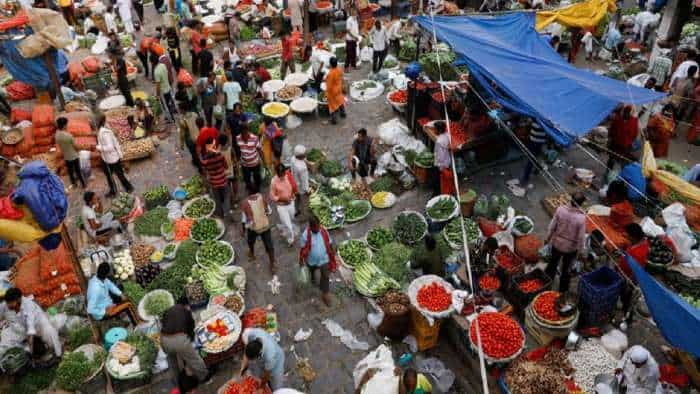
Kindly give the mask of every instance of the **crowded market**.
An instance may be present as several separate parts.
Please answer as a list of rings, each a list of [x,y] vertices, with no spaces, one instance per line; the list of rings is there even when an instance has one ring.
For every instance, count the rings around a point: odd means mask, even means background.
[[[0,5],[0,391],[11,393],[377,393],[691,393],[700,391],[700,342],[693,336],[700,328],[700,83],[700,11],[689,1],[535,0],[434,1],[216,0],[4,0]]]

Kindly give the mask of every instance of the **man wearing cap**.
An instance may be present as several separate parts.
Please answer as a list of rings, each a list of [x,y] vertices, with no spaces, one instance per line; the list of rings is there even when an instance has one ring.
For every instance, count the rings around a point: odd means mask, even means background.
[[[661,392],[661,387],[658,383],[660,375],[659,368],[656,360],[652,357],[647,349],[639,345],[634,345],[627,350],[619,361],[615,373],[618,376],[622,376],[621,384],[627,388],[627,394],[652,394]]]
[[[306,148],[302,145],[296,145],[294,148],[294,157],[291,162],[291,168],[293,177],[297,185],[298,194],[296,200],[296,216],[303,221],[306,216],[306,209],[307,201],[306,201],[309,190],[309,173],[306,161]]]

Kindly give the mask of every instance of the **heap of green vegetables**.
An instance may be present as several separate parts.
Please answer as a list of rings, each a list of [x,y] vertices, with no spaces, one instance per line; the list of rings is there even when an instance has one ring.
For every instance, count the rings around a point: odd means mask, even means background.
[[[95,352],[93,360],[89,360],[82,352],[72,352],[64,355],[56,371],[55,380],[58,387],[67,391],[77,391],[85,382],[97,369],[101,367],[105,357],[105,353],[103,350]]]
[[[432,168],[434,165],[434,157],[433,153],[427,150],[425,150],[417,155],[415,158],[414,163],[416,166],[424,168]]]
[[[177,250],[176,256],[172,265],[163,271],[147,286],[146,290],[151,291],[157,289],[163,289],[168,291],[177,299],[183,295],[184,291],[183,283],[186,283],[186,279],[190,276],[192,266],[194,265],[196,253],[198,249],[198,244],[190,240],[183,241]]]
[[[374,255],[372,259],[372,263],[385,273],[402,285],[407,283],[409,278],[409,273],[408,264],[410,261],[412,250],[408,247],[397,242],[391,242],[381,248],[379,252]]]
[[[401,40],[400,52],[399,50],[398,58],[403,61],[413,61],[415,58],[417,48],[415,42],[411,39]]]
[[[146,296],[147,297],[144,301],[144,307],[145,311],[148,315],[153,316],[160,318],[172,305],[170,297],[166,294],[161,292],[157,292],[155,293],[151,293]]]
[[[165,206],[170,199],[170,194],[167,186],[163,185],[159,185],[146,191],[143,195],[146,209],[150,210],[158,206]]]
[[[256,34],[254,30],[250,27],[247,25],[242,25],[239,30],[240,38],[243,41],[248,41],[252,40],[256,38]]]
[[[462,234],[460,218],[458,217],[449,222],[442,231],[444,237],[445,237],[452,243],[459,246],[463,246],[462,238]],[[480,231],[477,223],[469,218],[463,218],[464,222],[465,230],[467,234],[468,243],[472,244],[480,237]]]
[[[346,264],[352,266],[356,266],[364,261],[368,261],[370,256],[365,243],[360,240],[355,239],[349,240],[341,244],[338,249],[338,252],[340,256]]]
[[[379,250],[385,245],[395,240],[394,236],[392,231],[386,228],[382,227],[377,227],[372,229],[368,232],[366,237],[368,245],[375,250]]]
[[[453,214],[457,208],[456,202],[451,198],[439,198],[431,207],[427,208],[426,212],[429,217],[434,220],[445,220],[449,218]]]
[[[123,288],[123,293],[126,298],[131,301],[134,305],[138,305],[141,300],[145,294],[145,290],[137,283],[131,280],[127,280],[122,282]]]
[[[370,261],[366,261],[356,266],[353,272],[353,283],[358,292],[363,295],[370,297],[377,297],[382,295],[391,289],[400,290],[401,285],[381,270],[374,264]]]
[[[135,197],[132,195],[124,192],[120,192],[116,198],[111,201],[111,206],[110,210],[113,214],[115,218],[121,218],[127,215],[132,211],[135,201]]]
[[[320,149],[316,148],[312,148],[307,152],[306,157],[306,158],[309,162],[316,163],[320,162],[324,157],[323,153]]]
[[[203,178],[199,175],[194,175],[189,179],[181,184],[181,188],[186,192],[188,200],[189,199],[193,198],[202,194],[206,191],[206,186]]]
[[[446,50],[442,48],[438,51],[426,52],[419,57],[419,63],[423,72],[424,72],[429,76],[431,80],[436,81],[441,80],[441,76],[440,72],[442,72],[442,80],[450,81],[451,80],[456,80],[458,76],[455,70],[450,66],[456,58],[455,53],[450,50]],[[440,65],[438,68],[438,55]]]
[[[211,199],[202,197],[195,200],[188,206],[184,213],[188,218],[197,219],[211,214],[215,207],[214,203]]]
[[[136,356],[138,356],[141,370],[146,373],[146,376],[150,376],[157,354],[158,349],[154,341],[143,333],[135,332],[131,332],[124,341],[136,348]]]
[[[321,174],[325,177],[329,178],[334,177],[341,175],[344,171],[343,167],[339,161],[333,160],[326,160],[321,163],[320,170]]]
[[[212,265],[223,265],[231,259],[233,255],[233,250],[231,246],[224,242],[220,241],[207,241],[202,244],[197,253],[198,260],[200,264],[205,266]]]
[[[221,231],[216,220],[212,218],[203,218],[194,222],[190,233],[192,239],[199,241],[205,241],[212,240],[216,239],[219,235]]]
[[[359,220],[367,215],[371,210],[371,205],[368,201],[364,200],[355,200],[347,204],[344,212],[345,214],[345,220],[349,222],[354,222]]]
[[[85,344],[92,342],[93,338],[92,330],[89,325],[85,324],[77,324],[69,329],[65,343],[65,351],[72,351]]]
[[[412,244],[423,238],[427,230],[427,226],[424,220],[415,212],[401,212],[395,219],[393,225],[393,231],[397,240],[405,244]]]
[[[378,178],[369,185],[370,189],[373,193],[382,192],[391,192],[397,188],[398,184],[394,177],[388,174],[385,174]]]
[[[168,216],[168,209],[164,207],[158,207],[148,211],[136,219],[134,226],[134,231],[137,235],[154,236],[161,236],[161,225],[169,221]]]

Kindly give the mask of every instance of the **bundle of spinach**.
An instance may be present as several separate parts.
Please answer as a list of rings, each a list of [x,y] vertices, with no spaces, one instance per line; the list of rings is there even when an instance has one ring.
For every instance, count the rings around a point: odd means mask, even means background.
[[[342,174],[344,170],[340,162],[333,160],[326,160],[321,164],[320,169],[321,174],[326,177],[329,178],[338,176]]]
[[[390,192],[396,188],[398,184],[394,177],[388,174],[385,174],[380,177],[370,184],[370,189],[373,193],[382,192]]]
[[[85,344],[92,342],[93,336],[91,328],[86,324],[79,324],[74,326],[68,331],[67,338],[65,343],[65,347],[67,351],[72,351]]]
[[[55,381],[59,388],[64,390],[73,392],[80,388],[91,375],[101,366],[105,356],[105,351],[95,352],[93,360],[89,360],[83,353],[74,351],[63,356],[63,358],[56,371]]]
[[[184,293],[184,283],[186,283],[186,278],[190,276],[192,267],[195,262],[195,257],[198,246],[194,241],[188,240],[180,244],[173,264],[164,270],[147,286],[146,290],[151,291],[157,289],[163,289],[169,291],[177,301]]]
[[[408,282],[409,274],[408,264],[410,260],[412,252],[411,248],[408,247],[397,242],[391,242],[382,247],[378,253],[373,256],[372,261],[377,267],[402,285]]]
[[[168,222],[168,209],[164,207],[158,207],[149,211],[148,211],[135,220],[134,227],[134,231],[137,235],[156,236],[161,236],[161,224]]]
[[[158,349],[154,341],[143,333],[133,332],[126,337],[125,342],[135,347],[136,349],[136,356],[138,356],[140,365],[141,371],[145,371],[147,376],[150,376],[152,369],[154,363],[157,355]]]

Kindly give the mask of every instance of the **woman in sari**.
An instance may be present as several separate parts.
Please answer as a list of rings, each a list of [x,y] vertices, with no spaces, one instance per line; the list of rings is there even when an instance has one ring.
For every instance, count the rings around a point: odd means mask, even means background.
[[[673,113],[673,108],[670,104],[664,106],[662,111],[658,112],[651,117],[647,125],[647,135],[655,157],[666,157],[668,154],[670,140],[674,135],[675,121]]]
[[[266,167],[271,171],[279,160],[281,153],[283,138],[283,134],[281,130],[273,119],[266,117],[260,125],[260,134],[262,137],[262,151],[263,161]]]
[[[330,59],[330,69],[327,74],[325,79],[326,85],[326,96],[332,124],[336,124],[336,113],[340,111],[340,116],[344,118],[346,115],[344,106],[345,98],[343,94],[343,71],[337,66],[338,64],[337,59],[334,57]]]

